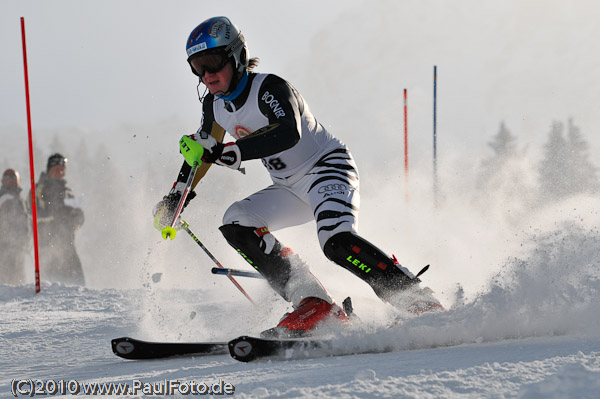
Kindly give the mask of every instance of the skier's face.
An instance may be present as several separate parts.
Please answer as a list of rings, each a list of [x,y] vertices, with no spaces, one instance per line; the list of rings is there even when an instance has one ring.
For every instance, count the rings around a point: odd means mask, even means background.
[[[204,57],[200,57],[190,62],[196,71],[200,71],[204,72],[201,76],[203,82],[206,86],[211,94],[213,95],[226,93],[230,86],[233,75],[233,68],[230,62],[228,62],[218,70],[206,68],[201,64]]]
[[[2,186],[11,187],[19,187],[20,185],[20,178],[19,173],[13,170],[7,170],[2,177]]]
[[[66,172],[66,168],[64,166],[60,165],[54,165],[49,169],[48,173],[51,178],[58,180],[60,180],[64,178]]]

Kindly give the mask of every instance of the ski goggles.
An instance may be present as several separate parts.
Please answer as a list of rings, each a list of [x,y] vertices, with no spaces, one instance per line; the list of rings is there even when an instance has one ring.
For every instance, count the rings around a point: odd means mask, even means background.
[[[227,64],[229,60],[225,53],[220,52],[218,53],[200,55],[190,60],[190,64],[195,73],[202,78],[206,72],[213,74],[218,72],[222,70]]]

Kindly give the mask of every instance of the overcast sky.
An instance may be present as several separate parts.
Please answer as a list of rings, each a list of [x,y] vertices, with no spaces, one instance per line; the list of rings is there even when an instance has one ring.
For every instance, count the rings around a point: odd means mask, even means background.
[[[190,31],[203,20],[216,15],[226,15],[243,28],[256,53],[267,54],[263,63],[266,67],[278,68],[300,51],[308,51],[308,40],[320,26],[340,13],[339,7],[358,3],[356,1],[334,2],[328,7],[318,6],[321,11],[316,13],[317,1],[295,2],[259,1],[255,2],[239,1],[218,2],[198,1],[81,1],[73,0],[39,1],[3,0],[0,4],[0,45],[3,55],[0,70],[2,77],[2,124],[23,123],[24,98],[20,27],[20,16],[25,17],[27,37],[33,116],[38,127],[72,124],[90,124],[111,125],[125,121],[135,123],[156,120],[172,114],[185,114],[197,110],[194,87],[197,78],[190,73],[186,62],[185,42]]]
[[[600,4],[591,0],[435,1],[431,0],[385,1],[336,0],[332,1],[224,1],[4,0],[0,3],[1,95],[0,126],[26,126],[20,29],[20,16],[26,21],[32,107],[34,129],[77,126],[91,131],[121,124],[151,124],[170,118],[185,118],[191,126],[200,122],[199,107],[196,97],[196,77],[188,71],[184,43],[190,31],[206,17],[227,14],[241,29],[248,40],[251,54],[261,56],[260,71],[277,73],[295,84],[311,105],[318,119],[348,142],[355,142],[357,136],[371,125],[381,131],[402,131],[401,106],[402,88],[409,88],[410,131],[427,139],[415,140],[416,148],[429,148],[432,125],[432,65],[438,65],[438,120],[441,137],[447,144],[484,147],[503,119],[524,144],[543,140],[552,121],[574,117],[587,139],[593,141],[594,150],[600,149],[596,138],[600,117],[599,62]]]

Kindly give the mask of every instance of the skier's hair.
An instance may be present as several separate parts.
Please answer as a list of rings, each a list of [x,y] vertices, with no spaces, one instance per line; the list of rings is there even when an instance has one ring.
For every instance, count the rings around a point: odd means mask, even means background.
[[[248,63],[247,70],[250,71],[256,67],[257,67],[260,61],[260,58],[257,57],[253,57],[249,59]]]

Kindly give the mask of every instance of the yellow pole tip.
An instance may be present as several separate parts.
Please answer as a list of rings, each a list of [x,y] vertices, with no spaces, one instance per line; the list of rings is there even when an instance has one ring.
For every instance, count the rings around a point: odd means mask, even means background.
[[[171,238],[172,241],[175,238],[176,234],[176,230],[172,227],[164,227],[162,231],[162,235],[163,239]]]

